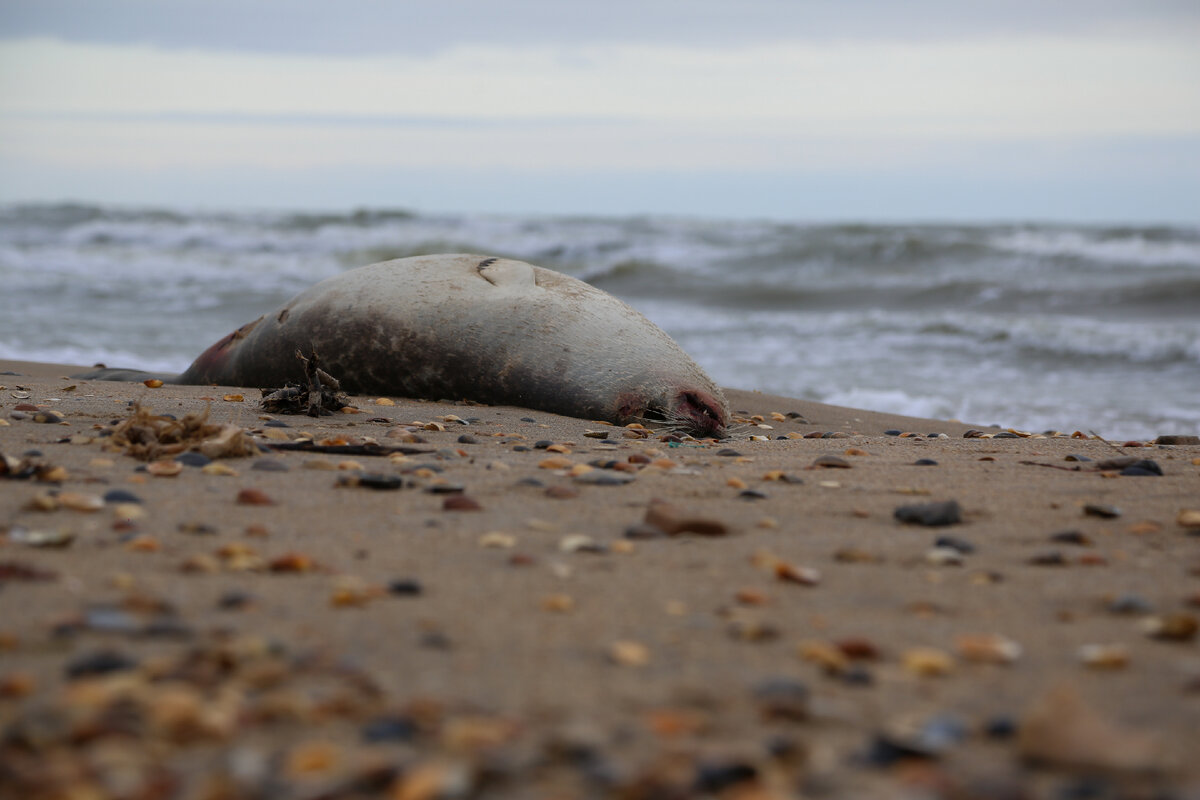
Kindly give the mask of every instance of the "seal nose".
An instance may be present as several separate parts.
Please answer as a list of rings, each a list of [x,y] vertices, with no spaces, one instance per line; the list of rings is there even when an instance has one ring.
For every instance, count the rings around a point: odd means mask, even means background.
[[[726,419],[722,404],[706,394],[698,391],[682,391],[677,398],[677,412],[687,421],[695,434],[712,436],[724,438]]]

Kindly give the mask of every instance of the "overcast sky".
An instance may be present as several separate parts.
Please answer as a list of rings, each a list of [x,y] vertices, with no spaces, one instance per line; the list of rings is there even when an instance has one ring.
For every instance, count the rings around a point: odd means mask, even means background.
[[[5,0],[0,6],[0,201],[76,200],[177,206],[327,208],[378,206],[453,211],[759,216],[788,219],[1060,220],[1200,223],[1200,3],[1190,2],[970,2],[651,2],[385,2],[381,0],[185,1]]]

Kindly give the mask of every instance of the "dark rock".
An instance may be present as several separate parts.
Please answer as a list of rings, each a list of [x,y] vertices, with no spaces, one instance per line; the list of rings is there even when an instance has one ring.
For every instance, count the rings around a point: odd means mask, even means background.
[[[212,459],[202,453],[194,451],[189,451],[180,454],[174,458],[175,461],[185,466],[198,468],[203,467],[211,463]]]
[[[463,434],[458,437],[457,442],[463,444],[475,444],[479,443],[479,439],[471,434]]]
[[[138,665],[137,661],[119,652],[111,650],[100,650],[76,658],[67,663],[65,670],[68,679],[75,679],[135,669]]]
[[[758,780],[758,769],[751,764],[736,762],[712,764],[701,763],[697,765],[693,789],[702,794],[717,794],[737,785]]]
[[[914,462],[914,465],[921,466],[937,466],[938,462],[932,459],[926,458],[922,458]]]
[[[782,677],[767,679],[754,686],[752,693],[764,718],[774,720],[804,721],[808,718],[810,693],[808,687],[803,683],[792,678]]]
[[[1083,546],[1091,546],[1093,543],[1090,537],[1078,530],[1069,530],[1053,534],[1049,537],[1051,541],[1058,543],[1069,544]]]
[[[283,462],[277,459],[272,459],[264,458],[254,461],[251,467],[252,470],[282,472],[289,471],[290,468]]]
[[[884,431],[884,435],[896,437],[900,436],[902,431],[898,429],[890,429]]]
[[[722,457],[737,457],[743,455],[738,451],[731,448],[724,448],[717,451],[716,455]]]
[[[745,500],[754,500],[765,499],[769,496],[761,491],[753,489],[746,489],[739,492],[738,497]]]
[[[424,590],[421,584],[417,580],[405,578],[391,581],[388,585],[388,590],[390,594],[401,596],[418,596],[422,594]]]
[[[903,506],[896,508],[894,512],[894,517],[901,522],[926,526],[943,526],[961,523],[962,519],[960,506],[955,500],[950,501]]]
[[[1156,438],[1154,443],[1160,445],[1200,445],[1200,436],[1194,435],[1161,435]]]
[[[1093,516],[1103,518],[1115,518],[1121,516],[1121,512],[1119,508],[1111,505],[1099,504],[1086,504],[1083,509],[1085,516]]]
[[[382,742],[406,742],[415,739],[419,733],[420,729],[416,721],[408,717],[396,715],[392,716],[378,717],[364,724],[361,730],[362,736],[365,741],[373,743]]]
[[[104,502],[113,504],[122,503],[129,503],[140,504],[143,502],[140,497],[129,491],[122,489],[111,489],[103,495]]]
[[[934,547],[951,549],[963,554],[970,554],[976,552],[976,547],[970,542],[958,537],[952,536],[938,536],[934,542]]]
[[[1137,461],[1133,464],[1122,469],[1120,474],[1124,476],[1162,476],[1163,472],[1161,466],[1156,462],[1150,459],[1145,459]]]
[[[1141,596],[1134,594],[1126,594],[1115,598],[1108,603],[1106,607],[1110,613],[1117,614],[1139,615],[1152,613],[1154,609],[1153,604]]]

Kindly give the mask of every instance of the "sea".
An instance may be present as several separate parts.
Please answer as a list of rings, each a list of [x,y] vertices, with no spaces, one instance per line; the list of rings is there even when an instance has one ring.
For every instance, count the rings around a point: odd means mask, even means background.
[[[1112,439],[1143,439],[1166,433],[1200,433],[1200,226],[1021,224],[841,224],[639,216],[609,217],[456,214],[353,208],[322,213],[194,210],[59,204],[0,206],[0,358],[180,371],[209,344],[325,277],[380,260],[429,253],[466,252],[518,258],[576,276],[627,301],[668,332],[719,384],[852,407],[1036,431],[1091,431]]]

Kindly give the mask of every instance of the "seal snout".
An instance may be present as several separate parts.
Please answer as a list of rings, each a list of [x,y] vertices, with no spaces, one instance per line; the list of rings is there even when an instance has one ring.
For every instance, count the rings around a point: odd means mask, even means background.
[[[727,415],[722,402],[707,393],[696,390],[683,390],[676,397],[672,409],[672,415],[682,423],[693,435],[723,437],[727,423]]]

